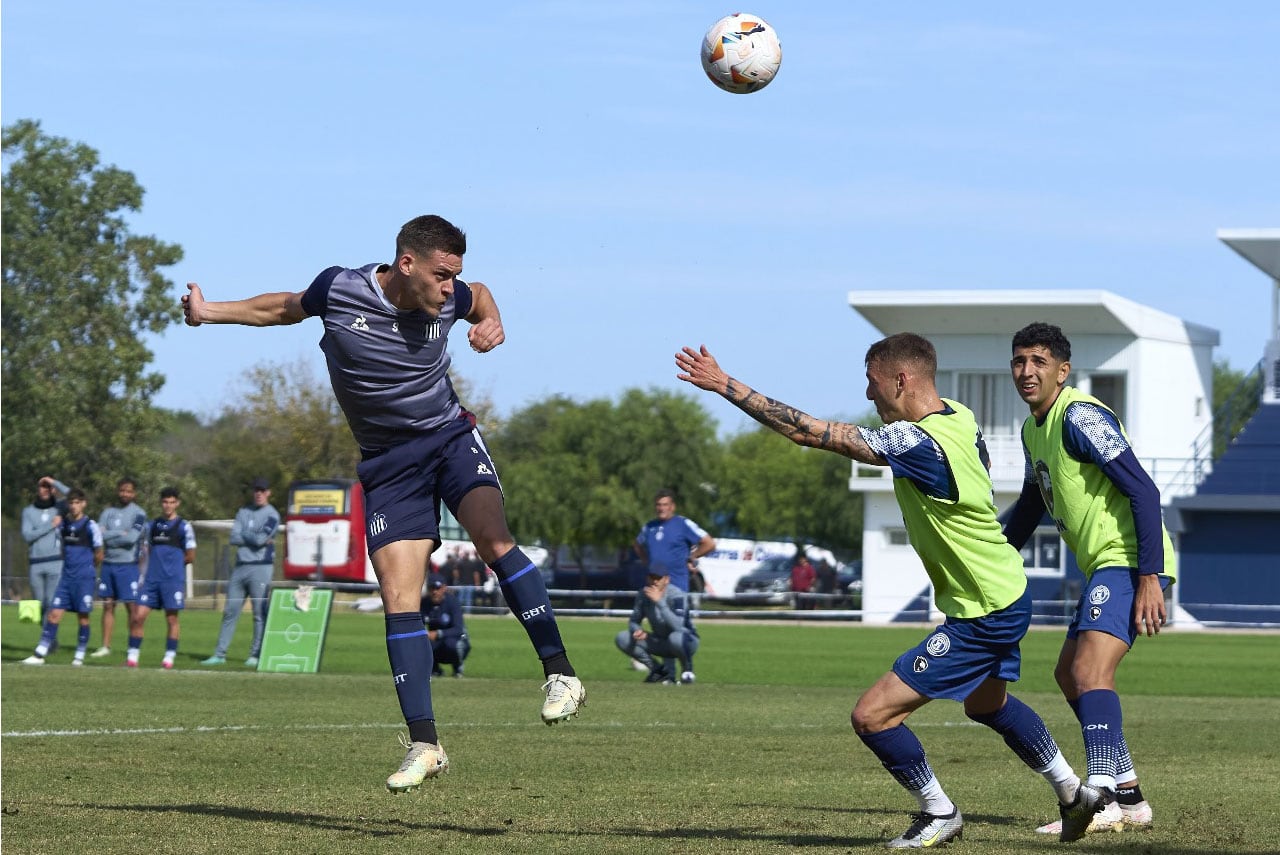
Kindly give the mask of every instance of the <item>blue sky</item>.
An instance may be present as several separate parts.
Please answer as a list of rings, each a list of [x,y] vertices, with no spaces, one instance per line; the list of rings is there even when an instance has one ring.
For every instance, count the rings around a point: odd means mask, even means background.
[[[1046,4],[860,4],[764,0],[746,8],[771,22],[783,39],[784,66],[771,87],[746,97],[719,92],[701,75],[697,53],[703,30],[733,7],[703,2],[547,3],[132,2],[124,4],[6,0],[0,49],[3,122],[36,118],[47,133],[83,142],[135,175],[148,193],[134,229],[184,246],[186,259],[169,271],[177,298],[195,280],[212,300],[304,288],[323,267],[389,260],[397,227],[418,213],[444,214],[470,235],[464,277],[488,283],[503,312],[509,341],[485,356],[454,344],[455,368],[507,412],[546,396],[611,397],[633,386],[693,390],[676,381],[672,355],[683,344],[706,343],[729,371],[767,394],[824,417],[865,413],[862,354],[878,333],[847,306],[849,290],[968,288],[1102,288],[1221,332],[1218,357],[1244,369],[1258,361],[1269,331],[1270,293],[1264,277],[1214,237],[1219,228],[1280,227],[1280,4],[1163,2]],[[289,328],[176,327],[152,341],[157,366],[169,379],[157,403],[213,415],[234,395],[253,364],[307,361],[321,375],[317,320]],[[703,401],[728,430],[745,425],[736,409],[707,397]]]

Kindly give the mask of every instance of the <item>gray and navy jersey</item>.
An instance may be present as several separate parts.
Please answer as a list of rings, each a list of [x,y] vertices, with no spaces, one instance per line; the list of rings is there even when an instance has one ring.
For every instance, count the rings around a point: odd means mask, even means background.
[[[319,345],[324,352],[335,396],[361,449],[367,452],[383,451],[455,420],[463,411],[447,374],[451,361],[446,348],[448,333],[455,322],[471,313],[473,292],[465,282],[455,279],[453,294],[435,319],[420,310],[401,311],[387,302],[374,274],[386,265],[370,264],[356,270],[333,266],[320,274],[307,289],[301,301],[304,312],[323,318],[324,333]]]
[[[942,449],[934,439],[914,422],[900,421],[875,428],[858,427],[859,434],[871,450],[886,459],[894,477],[908,479],[925,495],[949,501],[958,500],[958,489]],[[975,441],[975,449],[984,466],[990,467],[989,454],[980,430]],[[943,415],[955,415],[956,410],[946,404],[939,413]]]
[[[182,579],[185,575],[185,553],[197,547],[193,526],[181,517],[175,517],[171,520],[161,517],[153,520],[149,525],[148,532],[149,552],[150,556],[147,571],[147,578]]]
[[[274,541],[280,522],[279,512],[270,503],[260,507],[250,504],[241,507],[235,516],[229,540],[231,544],[237,547],[236,556],[236,566],[261,564],[270,565],[274,563]]]
[[[136,564],[139,560],[143,534],[148,522],[145,512],[134,502],[124,506],[113,506],[104,510],[97,521],[101,530],[105,548],[104,562],[114,564]]]
[[[74,521],[64,518],[61,525],[61,535],[64,551],[64,574],[74,577],[93,579],[96,567],[95,556],[96,551],[103,548],[103,540],[101,530],[95,521],[86,516]]]

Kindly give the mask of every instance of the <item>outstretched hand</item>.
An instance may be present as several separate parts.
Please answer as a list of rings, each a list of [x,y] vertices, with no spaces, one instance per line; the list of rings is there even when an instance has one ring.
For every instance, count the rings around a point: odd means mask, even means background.
[[[505,341],[505,333],[500,319],[489,317],[481,320],[469,328],[467,335],[469,345],[475,352],[482,353],[490,351]]]
[[[676,366],[683,372],[677,375],[677,379],[685,381],[705,390],[724,394],[729,378],[704,345],[696,351],[687,346],[675,355]]]
[[[200,286],[195,283],[188,283],[189,294],[185,295],[181,298],[185,322],[189,326],[199,326],[203,321],[205,302]]]

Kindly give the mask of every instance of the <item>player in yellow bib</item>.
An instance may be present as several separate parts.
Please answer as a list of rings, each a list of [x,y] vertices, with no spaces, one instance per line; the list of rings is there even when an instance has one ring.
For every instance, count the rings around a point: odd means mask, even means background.
[[[1175,554],[1161,518],[1159,491],[1137,459],[1115,414],[1098,400],[1064,384],[1071,372],[1071,346],[1060,327],[1038,322],[1019,330],[1013,338],[1011,368],[1016,390],[1032,411],[1022,427],[1027,481],[1005,524],[1005,533],[1012,545],[1022,547],[1047,510],[1087,579],[1055,668],[1055,679],[1081,724],[1087,759],[1088,783],[1103,795],[1088,831],[1106,831],[1151,824],[1151,809],[1143,797],[1123,733],[1121,706],[1114,680],[1119,663],[1142,631],[1154,637],[1166,621],[1164,590],[1175,578]],[[1052,823],[1037,830],[1048,833],[1059,830]]]
[[[916,736],[904,723],[911,713],[935,698],[962,701],[968,717],[996,731],[1025,764],[1043,776],[1055,789],[1067,836],[1074,827],[1082,837],[1100,794],[1081,783],[1038,715],[1006,690],[1020,676],[1020,643],[1030,623],[1031,605],[1021,555],[1007,543],[996,516],[985,443],[972,413],[959,403],[939,397],[935,384],[936,353],[931,343],[916,334],[902,333],[875,343],[866,353],[867,396],[886,425],[876,429],[818,419],[760,394],[725,373],[707,349],[684,348],[676,357],[680,379],[721,395],[753,418],[800,445],[826,449],[868,464],[890,466],[894,476],[894,490],[913,544],[933,584],[935,601],[947,620],[895,661],[893,667],[859,698],[850,718],[857,734],[898,782],[915,796],[920,808],[908,830],[885,845],[891,848],[936,847],[961,836],[964,819],[937,779]]]

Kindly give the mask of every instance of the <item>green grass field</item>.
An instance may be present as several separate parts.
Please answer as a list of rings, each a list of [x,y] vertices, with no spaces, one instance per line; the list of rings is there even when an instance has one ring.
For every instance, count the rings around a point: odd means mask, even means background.
[[[437,680],[434,704],[453,769],[413,794],[392,797],[382,783],[404,755],[394,736],[403,728],[386,664],[381,616],[335,609],[320,675],[261,675],[236,666],[202,670],[196,663],[211,652],[220,615],[206,610],[183,613],[183,646],[175,672],[159,670],[164,621],[153,615],[140,671],[126,671],[119,660],[73,670],[66,646],[41,669],[21,665],[39,633],[7,606],[0,615],[3,803],[0,832],[6,853],[405,853],[555,853],[848,852],[876,850],[906,827],[913,803],[851,732],[847,715],[858,694],[925,632],[919,628],[705,622],[696,686],[645,685],[611,644],[621,620],[563,619],[564,637],[590,698],[581,718],[550,729],[539,722],[541,671],[514,619],[473,618],[468,678]],[[1057,815],[1051,790],[988,730],[968,723],[958,703],[932,703],[910,718],[942,783],[966,815],[965,837],[954,848],[975,853],[1046,852],[1055,849],[1149,853],[1277,852],[1280,811],[1280,636],[1174,632],[1139,644],[1120,672],[1128,738],[1157,827],[1062,844],[1032,830]],[[1024,646],[1024,677],[1015,692],[1041,713],[1074,765],[1084,770],[1079,730],[1050,677],[1062,631],[1033,630]],[[230,661],[244,660],[251,624],[243,617]]]

